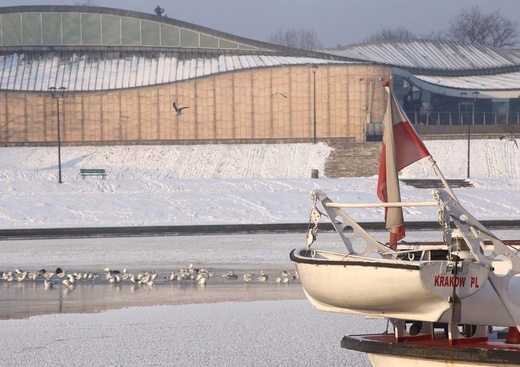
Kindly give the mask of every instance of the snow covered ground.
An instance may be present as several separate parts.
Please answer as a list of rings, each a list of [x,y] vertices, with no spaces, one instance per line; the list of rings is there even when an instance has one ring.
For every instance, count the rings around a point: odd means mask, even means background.
[[[61,149],[63,183],[58,185],[57,148],[0,148],[0,228],[21,228],[214,224],[272,223],[307,223],[311,204],[309,192],[314,189],[324,190],[335,202],[373,202],[378,200],[375,194],[376,178],[310,179],[312,168],[323,174],[325,161],[331,147],[321,144],[161,146],[105,147],[65,147]],[[471,177],[476,187],[454,190],[463,204],[477,219],[520,219],[520,151],[513,142],[497,140],[472,140]],[[466,178],[466,140],[456,141],[426,141],[427,146],[446,178]],[[423,160],[403,170],[401,178],[435,178],[427,159]],[[402,185],[403,200],[414,201],[431,200],[431,192]],[[108,171],[106,181],[96,177],[80,178],[79,168],[104,168]],[[361,221],[379,221],[382,217],[382,210],[356,211],[354,217]],[[418,213],[407,211],[414,216],[411,220],[431,220],[432,212]]]

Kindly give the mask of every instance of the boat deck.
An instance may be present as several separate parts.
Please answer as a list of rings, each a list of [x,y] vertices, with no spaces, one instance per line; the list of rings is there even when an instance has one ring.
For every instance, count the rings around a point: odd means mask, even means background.
[[[368,334],[364,335],[359,335],[345,336],[341,342],[341,347],[348,349],[371,354],[397,356],[421,359],[438,360],[445,360],[453,362],[483,362],[490,365],[520,365],[520,344],[507,344],[504,339],[494,339],[490,338],[488,342],[471,342],[467,340],[460,344],[455,346],[449,346],[449,339],[440,334],[434,340],[407,340],[403,342],[396,342],[393,334]]]

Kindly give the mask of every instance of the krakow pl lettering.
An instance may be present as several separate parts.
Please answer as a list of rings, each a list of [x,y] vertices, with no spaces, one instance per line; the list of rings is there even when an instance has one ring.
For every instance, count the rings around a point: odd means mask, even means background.
[[[448,276],[438,275],[434,277],[434,287],[465,287],[466,281],[466,277],[460,276]],[[469,286],[471,288],[480,288],[477,277],[470,277],[470,281]]]

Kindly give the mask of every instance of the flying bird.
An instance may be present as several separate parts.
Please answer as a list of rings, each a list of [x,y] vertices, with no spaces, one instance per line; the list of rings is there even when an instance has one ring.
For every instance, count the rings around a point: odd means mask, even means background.
[[[182,114],[182,110],[187,109],[185,108],[190,108],[188,107],[177,107],[176,102],[173,102],[173,105],[172,105],[175,112],[175,114],[179,115]]]
[[[276,92],[271,95],[272,97],[278,95],[284,97],[284,98],[288,98],[287,96],[282,93],[278,92]]]

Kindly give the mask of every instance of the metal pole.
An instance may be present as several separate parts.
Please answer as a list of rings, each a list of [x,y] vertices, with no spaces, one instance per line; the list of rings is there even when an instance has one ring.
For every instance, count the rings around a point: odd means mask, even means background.
[[[314,114],[314,126],[313,143],[316,144],[317,142],[317,136],[316,132],[317,128],[316,117],[316,72],[318,67],[315,65],[312,66],[312,67],[314,79],[313,84],[314,94],[313,92],[314,98],[313,110]]]
[[[59,103],[59,99],[61,98],[56,98],[57,108],[57,128],[58,148],[58,161],[59,177],[58,181],[61,185],[62,181],[61,158],[61,147],[60,128],[60,120]]]
[[[59,102],[60,98],[64,98],[66,87],[55,88],[57,87],[50,87],[49,90],[51,93],[51,98],[56,99],[57,113],[57,129],[58,151],[58,183],[62,184],[62,179],[61,158],[61,141],[60,117]]]
[[[478,91],[474,91],[476,92],[472,92],[473,98],[474,100],[472,112],[472,119],[470,120],[468,115],[468,134],[467,138],[468,142],[468,155],[467,160],[468,164],[467,169],[467,177],[469,180],[470,176],[470,148],[471,130],[471,126],[474,122],[475,111],[475,103],[479,93]],[[467,109],[466,107],[466,111],[467,113]]]
[[[462,116],[462,126],[464,123],[464,119],[468,120],[467,123],[468,123],[467,144],[467,177],[469,180],[470,176],[470,122],[467,113],[467,108],[468,104],[466,101],[467,92],[462,92],[461,95],[463,102],[464,110],[461,116]]]
[[[469,180],[470,176],[470,148],[471,128],[471,122],[468,115],[467,116],[468,125],[467,138],[467,177]],[[465,112],[467,115],[467,108],[466,106],[466,112]]]

